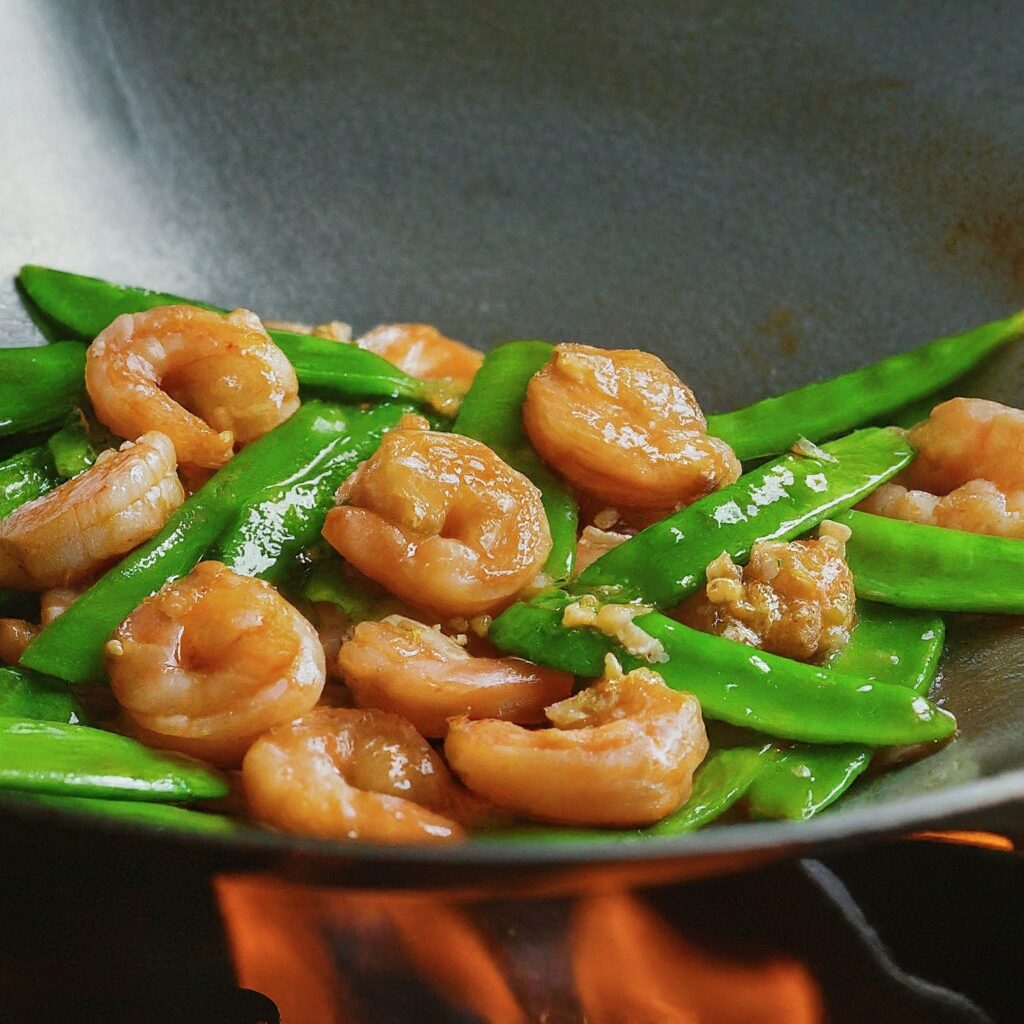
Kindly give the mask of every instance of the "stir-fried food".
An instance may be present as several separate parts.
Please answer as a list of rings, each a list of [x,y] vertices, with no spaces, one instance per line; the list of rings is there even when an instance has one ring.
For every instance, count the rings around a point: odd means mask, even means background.
[[[527,827],[535,839],[682,833],[722,815],[804,818],[829,806],[884,747],[946,743],[957,721],[927,696],[944,642],[942,622],[929,609],[1021,613],[1024,600],[1011,586],[975,586],[958,571],[961,553],[1005,581],[1024,560],[1024,412],[979,399],[948,400],[911,431],[855,427],[929,395],[1021,329],[1017,316],[854,373],[707,420],[691,388],[651,352],[512,341],[485,355],[425,324],[384,324],[353,340],[348,325],[269,321],[36,267],[24,269],[23,285],[45,313],[91,343],[50,347],[47,359],[6,355],[49,400],[33,410],[17,396],[18,380],[0,377],[0,411],[26,444],[0,465],[0,741],[12,750],[52,751],[46,773],[7,771],[7,788],[135,802],[199,801],[228,791],[221,769],[240,769],[248,825],[336,841],[451,844],[479,832],[494,841]],[[98,684],[80,704],[70,684]],[[34,431],[66,422],[45,445]],[[774,459],[742,467],[737,456]],[[732,728],[708,733],[711,718]]]

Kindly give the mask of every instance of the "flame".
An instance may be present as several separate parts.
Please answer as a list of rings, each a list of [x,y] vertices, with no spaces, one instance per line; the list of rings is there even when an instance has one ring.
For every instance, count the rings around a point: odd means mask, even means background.
[[[964,831],[923,831],[911,834],[905,838],[912,840],[917,840],[976,846],[1002,851],[1011,852],[1015,850],[1015,844],[1009,837],[991,832],[962,830]]]
[[[504,969],[509,950],[497,950],[464,909],[430,896],[337,892],[247,876],[218,878],[217,889],[240,984],[261,991],[277,1003],[284,1021],[311,1024],[356,1024],[374,1019],[371,1007],[361,1007],[353,993],[357,977],[381,968],[429,986],[454,1009],[468,1011],[487,1024],[527,1024],[528,1016]],[[639,899],[623,892],[584,898],[573,908],[568,935],[547,936],[548,958],[557,962],[568,946],[576,992],[551,992],[561,1003],[578,1004],[581,1020],[601,1024],[822,1024],[823,1014],[818,986],[803,965],[783,957],[751,965],[712,956],[683,939]],[[332,951],[339,945],[356,951],[355,963],[339,963]],[[566,980],[556,972],[543,980],[555,989]]]
[[[572,956],[578,995],[588,1024],[805,1024],[821,1024],[824,1018],[821,999],[816,983],[803,964],[781,958],[753,966],[713,957],[684,940],[633,895],[618,893],[582,900],[575,913],[571,931]]]

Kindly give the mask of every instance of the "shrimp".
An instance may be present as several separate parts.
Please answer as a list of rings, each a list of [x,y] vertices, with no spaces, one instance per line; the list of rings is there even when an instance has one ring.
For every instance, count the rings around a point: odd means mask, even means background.
[[[302,715],[314,707],[325,685],[324,653],[313,627],[265,581],[238,575],[219,562],[202,562],[184,579],[169,583],[141,604],[119,627],[107,647],[106,665],[112,689],[136,735],[155,746],[178,750],[224,765],[236,764],[255,737],[276,725]]]
[[[179,462],[189,466],[217,469],[231,458],[235,443],[252,442],[288,418],[299,407],[298,384],[294,369],[254,315],[243,309],[224,315],[186,305],[174,305],[118,317],[92,342],[87,354],[85,377],[87,390],[98,419],[117,435],[134,438],[149,430],[161,430],[173,440]]]
[[[252,813],[259,821],[285,832],[316,837],[389,843],[450,842],[462,839],[466,833],[457,820],[473,799],[461,790],[437,754],[406,720],[384,711],[321,707],[294,721],[275,727],[252,744],[242,764],[242,782]]]
[[[574,696],[548,707],[546,715],[556,728],[532,730],[497,720],[470,721],[464,716],[450,722],[444,750],[452,769],[471,790],[502,808],[527,817],[571,824],[626,827],[648,825],[671,813],[689,797],[694,772],[707,753],[708,743],[698,701],[692,695],[668,689],[660,676],[648,669],[637,669],[624,676],[613,674]]]
[[[0,618],[0,664],[17,665],[24,651],[40,632],[40,627],[25,620],[14,618]]]
[[[170,438],[158,432],[149,432],[113,451],[102,453],[92,467],[45,495],[21,506],[0,523],[0,586],[26,590],[43,590],[70,584],[92,574],[156,534],[185,498],[176,472],[175,453]]]
[[[40,594],[40,615],[41,625],[45,627],[61,615],[80,596],[91,586],[92,580],[80,580],[73,586],[66,586],[56,587],[46,590]]]
[[[684,506],[738,478],[740,463],[726,442],[706,435],[706,420],[692,392],[656,355],[634,350],[607,351],[578,344],[561,344],[545,366],[530,381],[523,410],[524,427],[541,457],[578,489],[604,503],[626,508],[669,511]]]
[[[860,510],[878,515],[934,526],[1019,539],[1024,539],[1024,490],[1005,494],[989,481],[975,479],[941,497],[921,490],[909,490],[901,485],[892,483],[882,485],[857,506]]]
[[[385,434],[378,451],[352,474],[337,494],[343,504],[328,513],[322,535],[349,563],[405,601],[445,617],[460,615],[468,618],[502,608],[539,573],[551,549],[551,538],[539,491],[526,477],[513,469],[482,443],[459,435],[412,428],[405,423]]]
[[[458,383],[463,392],[467,390],[483,360],[482,353],[460,342],[446,337],[431,325],[397,323],[380,325],[355,340],[355,344],[382,357],[411,376],[425,380],[448,379]]]
[[[426,737],[444,737],[448,719],[462,713],[471,718],[496,718],[528,725],[544,721],[544,706],[569,696],[573,686],[573,676],[513,657],[472,657],[464,648],[438,630],[397,614],[378,622],[364,622],[356,627],[353,637],[341,646],[338,665],[358,707],[376,707],[405,717]]]
[[[745,570],[734,564],[725,552],[707,568],[708,586],[685,601],[671,613],[674,618],[698,630],[720,636],[790,658],[805,661],[822,661],[847,643],[855,622],[855,598],[853,577],[845,561],[845,542],[849,535],[849,528],[827,521],[819,528],[819,539],[790,542],[760,542],[754,545]]]
[[[897,481],[909,488],[944,495],[973,480],[988,480],[1005,494],[1024,490],[1024,412],[993,401],[974,398],[955,398],[937,406],[926,420],[909,431],[909,438],[918,455]]]

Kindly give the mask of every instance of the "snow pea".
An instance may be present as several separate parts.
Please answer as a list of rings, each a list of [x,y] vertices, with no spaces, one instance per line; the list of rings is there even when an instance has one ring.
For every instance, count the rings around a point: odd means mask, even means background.
[[[943,647],[944,625],[942,619],[928,612],[892,608],[866,601],[858,601],[858,621],[849,643],[829,664],[832,669],[874,681],[908,686],[919,694],[926,694],[935,675]],[[825,747],[800,744],[782,751],[751,786],[747,795],[749,812],[755,818],[807,819],[837,800],[868,766],[874,753],[872,748],[854,744]]]
[[[543,570],[552,580],[561,581],[571,577],[575,558],[578,521],[578,507],[570,489],[543,464],[529,443],[522,425],[522,409],[529,381],[550,359],[554,346],[542,341],[515,341],[500,345],[488,353],[460,407],[453,429],[457,433],[479,440],[497,453],[507,463],[530,479],[540,490],[554,546]]]
[[[595,561],[568,587],[570,593],[592,593],[661,607],[672,606],[705,583],[705,568],[725,550],[736,560],[745,560],[754,544],[762,540],[788,540],[808,531],[824,519],[847,509],[909,463],[914,451],[902,436],[888,429],[867,428],[822,446],[826,458],[788,455],[749,472],[730,485],[659,521]]]
[[[380,357],[356,346],[287,331],[269,330],[269,334],[292,363],[301,385],[330,397],[349,399],[380,398],[405,398],[421,402],[442,400],[443,382],[424,382],[411,377]],[[42,312],[79,338],[92,339],[119,315],[147,310],[158,306],[183,303],[221,312],[220,307],[170,294],[114,284],[100,279],[27,264],[20,269],[19,281],[26,293]]]
[[[960,334],[936,340],[912,350],[822,382],[813,383],[775,397],[768,398],[738,410],[708,417],[708,432],[727,441],[742,461],[785,452],[800,436],[819,442],[880,418],[938,390],[966,372],[997,347],[1018,336],[1024,328],[1024,311],[1002,320],[979,326]]]
[[[309,501],[309,471],[334,472],[323,460],[322,451],[328,447],[340,460],[365,458],[380,439],[376,432],[361,438],[358,429],[359,410],[309,400],[292,417],[234,457],[170,517],[160,532],[111,569],[66,611],[43,630],[24,653],[21,664],[72,682],[96,681],[103,677],[103,646],[119,624],[138,604],[168,581],[185,576],[228,530],[252,539],[257,549],[248,562],[249,551],[228,541],[228,547],[241,566],[272,574],[274,566],[268,564],[258,546],[264,542],[283,556],[295,545],[280,531],[278,519],[295,526],[297,519],[308,533],[315,516],[289,517],[291,482],[302,481],[301,502]],[[238,526],[252,520],[254,510],[268,522],[266,536]],[[333,447],[338,438],[351,438],[352,446]],[[380,430],[382,413],[373,419],[375,432]]]
[[[42,793],[172,802],[225,796],[230,789],[223,775],[199,761],[169,752],[157,751],[124,736],[86,726],[6,717],[0,719],[0,788]]]
[[[30,718],[72,724],[84,723],[88,720],[84,710],[65,682],[24,668],[13,666],[0,666],[0,717]]]
[[[71,479],[92,466],[101,451],[115,446],[116,441],[113,436],[89,423],[80,412],[76,411],[64,426],[46,441],[46,446],[52,458],[57,475],[63,480]]]
[[[0,436],[38,430],[60,422],[69,411],[84,400],[84,371],[86,346],[76,341],[64,341],[35,347],[0,349]]]
[[[318,541],[327,512],[333,507],[335,492],[358,465],[375,451],[384,432],[394,427],[404,413],[414,411],[412,406],[386,403],[364,410],[332,410],[327,431],[320,430],[322,448],[285,480],[266,489],[259,499],[246,505],[208,551],[207,557],[221,561],[239,573],[278,581],[288,572],[298,554]]]
[[[416,613],[379,584],[360,573],[332,551],[319,559],[301,588],[303,596],[311,602],[324,602],[333,604],[343,612],[353,624],[370,620],[379,620],[391,614],[398,614],[415,617]]]
[[[488,637],[501,650],[581,676],[601,676],[606,653],[615,653],[625,669],[647,666],[659,672],[669,686],[695,694],[706,716],[783,738],[815,743],[860,743],[873,746],[919,743],[944,738],[956,730],[955,718],[909,688],[889,683],[874,683],[860,677],[779,657],[720,637],[704,634],[653,611],[635,618],[636,625],[663,645],[667,661],[651,665],[626,652],[608,637],[593,629],[562,627],[563,608],[569,599],[565,593],[553,589],[531,602],[512,605],[492,623]]]
[[[853,531],[847,546],[847,559],[854,576],[858,596],[901,607],[966,612],[1024,614],[1024,591],[1020,583],[1024,569],[1024,541],[912,523],[850,510],[839,519]]]
[[[224,815],[189,809],[166,803],[153,803],[136,800],[125,800],[70,796],[56,796],[32,793],[18,793],[19,802],[48,807],[77,814],[97,816],[157,827],[162,830],[195,832],[221,835],[238,833],[243,827],[238,822]]]
[[[744,795],[775,755],[775,746],[769,743],[758,746],[740,746],[712,752],[695,773],[692,794],[680,808],[650,827],[623,830],[535,825],[524,825],[484,832],[473,838],[478,841],[552,842],[594,840],[633,840],[686,834],[705,826],[726,812]]]
[[[17,453],[0,463],[0,519],[5,518],[24,503],[39,497],[60,485],[61,479],[57,472],[53,457],[46,445],[39,445]]]

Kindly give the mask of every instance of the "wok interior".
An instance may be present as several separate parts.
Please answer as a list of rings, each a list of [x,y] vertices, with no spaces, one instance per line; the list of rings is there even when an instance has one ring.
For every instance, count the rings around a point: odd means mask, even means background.
[[[313,321],[339,317],[361,328],[387,320],[425,320],[483,347],[514,336],[638,345],[663,355],[714,412],[832,374],[1009,312],[1021,303],[1022,187],[1012,119],[1004,116],[1013,70],[1010,27],[954,7],[893,15],[885,5],[818,5],[814,20],[790,5],[595,5],[587,14],[526,3],[493,16],[472,6],[350,9],[327,3],[199,6],[183,20],[172,7],[105,1],[89,5],[10,5],[0,13],[0,92],[5,98],[0,151],[10,155],[0,188],[7,254],[0,287],[0,338],[21,345],[36,335],[10,284],[22,258]],[[1015,619],[952,617],[939,691],[961,721],[958,742],[909,767],[861,782],[817,827],[935,790],[1022,769],[1024,637]],[[1023,351],[1018,344],[995,357],[960,390],[1020,405]],[[679,840],[673,857],[728,840]],[[752,846],[772,845],[780,827],[762,824]]]

